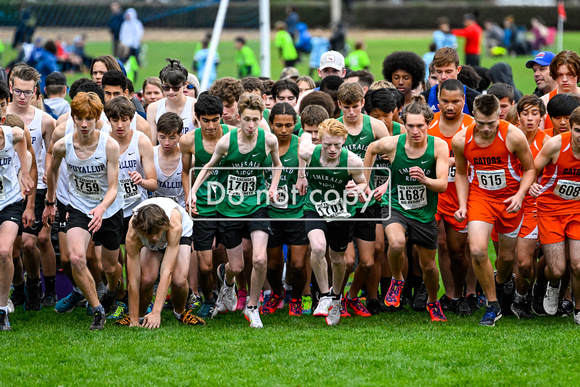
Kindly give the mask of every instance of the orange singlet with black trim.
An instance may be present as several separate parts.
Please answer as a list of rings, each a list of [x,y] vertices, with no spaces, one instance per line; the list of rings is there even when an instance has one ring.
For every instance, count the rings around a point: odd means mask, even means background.
[[[544,130],[553,128],[553,124],[551,119],[549,115],[547,113],[544,122]],[[555,89],[549,93],[548,101],[552,99],[557,93],[558,88]],[[547,103],[546,106],[547,108]]]
[[[533,157],[535,159],[539,153],[543,146],[544,140],[547,134],[541,130],[538,130],[536,135],[533,141],[530,145],[530,149]],[[525,213],[533,212],[536,211],[536,199],[527,192],[522,203],[522,207]],[[520,175],[523,175],[523,169],[520,163],[518,161],[518,171]],[[542,182],[541,181],[541,172],[538,178],[538,183]]]
[[[480,199],[497,203],[502,203],[507,199],[516,194],[519,189],[519,183],[521,179],[514,167],[519,161],[515,155],[508,150],[506,143],[507,132],[510,124],[506,121],[500,120],[495,139],[490,146],[482,147],[478,146],[475,141],[474,134],[475,122],[467,128],[465,140],[464,155],[470,165],[469,176],[470,185],[469,194],[469,200]]]
[[[454,166],[449,167],[448,176],[448,185],[446,190],[444,193],[440,193],[438,199],[438,208],[437,212],[446,215],[453,216],[459,207],[457,192],[455,186],[455,174],[456,168]],[[433,120],[428,130],[428,134],[442,139],[448,144],[449,152],[449,157],[454,157],[454,153],[452,149],[452,141],[453,135],[449,137],[444,135],[440,130],[439,125],[441,112],[435,112]],[[474,121],[473,117],[465,113],[461,124],[456,133],[468,127]]]
[[[561,215],[580,214],[580,160],[574,156],[571,141],[571,132],[561,134],[562,140],[560,153],[556,162],[548,164],[544,169],[544,173],[541,182],[542,188],[537,199],[538,216],[554,216]]]

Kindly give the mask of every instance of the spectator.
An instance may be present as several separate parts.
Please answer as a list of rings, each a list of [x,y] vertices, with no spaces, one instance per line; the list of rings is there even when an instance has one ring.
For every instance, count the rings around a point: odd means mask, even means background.
[[[451,33],[449,21],[448,17],[441,17],[437,19],[438,26],[438,30],[434,31],[433,36],[433,41],[436,45],[434,52],[443,47],[450,47],[456,49],[458,45],[456,36]]]
[[[309,62],[309,76],[312,77],[318,68],[320,61],[322,55],[329,50],[330,45],[329,40],[324,34],[323,30],[319,26],[313,30],[312,34],[311,43],[311,50]]]
[[[20,10],[19,19],[19,23],[15,32],[12,44],[12,49],[17,49],[24,43],[31,43],[35,28],[36,24],[36,19],[31,12],[29,8],[24,8]]]
[[[531,49],[534,51],[540,51],[545,46],[550,45],[550,32],[541,18],[532,18],[531,23],[532,27],[531,32],[533,35],[533,39],[531,42]]]
[[[278,50],[280,59],[284,67],[293,67],[298,61],[298,54],[294,45],[293,39],[289,32],[286,29],[286,23],[279,21],[275,23],[275,28],[277,31],[274,44]]]
[[[70,112],[70,105],[65,99],[67,91],[67,80],[65,75],[58,71],[50,74],[46,77],[44,91],[47,97],[44,102],[45,104],[49,106],[54,114],[58,117],[66,113]]]
[[[491,20],[487,20],[484,24],[485,32],[485,44],[487,52],[493,56],[505,55],[508,52],[502,46],[505,34],[503,29],[496,23]]]
[[[197,52],[194,57],[194,67],[199,77],[203,78],[205,68],[207,60],[209,56],[209,41],[205,40],[202,43],[202,49]],[[212,84],[217,77],[217,67],[220,61],[218,56],[216,52],[212,66],[210,71],[208,83],[208,88]]]
[[[292,36],[293,40],[296,36],[297,32],[297,25],[300,19],[300,18],[294,7],[290,6],[288,6],[287,8],[286,6],[286,11],[287,17],[285,21],[287,28],[288,33]]]
[[[501,62],[497,63],[491,67],[489,72],[491,80],[494,84],[499,83],[504,83],[509,85],[513,90],[514,95],[513,99],[516,104],[522,96],[522,92],[516,88],[515,84],[513,80],[513,74],[511,66],[507,63]]]
[[[302,22],[297,24],[297,41],[295,45],[296,48],[299,53],[311,53],[311,35],[306,24]]]
[[[34,68],[39,72],[41,76],[40,85],[40,90],[44,91],[46,77],[51,73],[59,70],[56,55],[57,50],[54,41],[48,40],[45,44],[43,48],[39,53]]]
[[[351,69],[352,71],[367,70],[370,65],[370,60],[368,55],[365,50],[366,49],[364,41],[357,41],[355,44],[355,50],[348,54],[345,60],[346,67]]]
[[[128,8],[124,14],[124,21],[121,26],[119,39],[121,43],[130,48],[130,54],[135,56],[139,60],[141,40],[143,36],[144,30],[143,26],[140,20],[138,19],[136,10],[133,8]]]
[[[279,79],[282,80],[288,79],[293,80],[295,83],[300,76],[299,70],[294,67],[287,67],[282,70],[281,74]]]
[[[342,22],[339,22],[334,25],[332,30],[332,34],[329,41],[331,50],[340,52],[344,53],[346,47],[345,43],[346,39],[346,33]]]
[[[464,29],[455,29],[451,32],[456,36],[465,37],[466,41],[465,46],[465,64],[473,66],[478,66],[480,63],[480,43],[482,31],[481,27],[478,25],[474,14],[469,13],[464,15]]]
[[[115,2],[110,4],[111,16],[108,22],[108,27],[112,35],[113,43],[112,48],[113,56],[117,57],[119,55],[118,51],[118,47],[121,28],[124,20],[123,13],[119,3]]]
[[[246,45],[246,41],[244,37],[239,36],[234,40],[234,45],[236,49],[236,56],[235,60],[238,72],[238,78],[244,78],[248,76],[252,76],[256,77],[260,76],[260,66],[253,51],[250,47]]]

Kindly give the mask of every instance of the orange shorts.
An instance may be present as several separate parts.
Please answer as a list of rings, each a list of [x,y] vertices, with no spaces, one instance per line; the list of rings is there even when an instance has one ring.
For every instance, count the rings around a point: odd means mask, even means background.
[[[518,236],[520,238],[538,240],[538,222],[537,213],[533,212],[525,212],[522,223]]]
[[[467,233],[467,222],[465,222],[461,223],[457,221],[453,215],[449,215],[438,212],[435,215],[435,219],[438,225],[441,220],[443,220],[448,224],[456,231],[460,233]]]
[[[494,242],[498,243],[499,239],[498,232],[496,230],[495,224],[492,230],[490,239]]]
[[[539,238],[541,243],[545,245],[546,244],[558,243],[563,241],[567,238],[575,240],[580,240],[580,214],[573,214],[571,215],[545,216],[538,217]]]
[[[468,222],[475,221],[480,221],[494,225],[497,232],[511,238],[517,238],[523,217],[523,211],[521,210],[516,213],[508,213],[506,210],[509,204],[491,202],[484,199],[469,198],[467,205],[467,218]]]

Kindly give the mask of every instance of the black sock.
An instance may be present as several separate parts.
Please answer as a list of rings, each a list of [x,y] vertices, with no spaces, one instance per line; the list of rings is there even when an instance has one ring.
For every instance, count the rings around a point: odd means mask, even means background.
[[[497,309],[501,309],[500,305],[498,301],[491,301],[490,300],[489,305],[492,306]]]
[[[388,291],[389,288],[391,283],[391,278],[389,277],[381,277],[380,282],[380,288],[381,296],[384,297]]]
[[[44,276],[45,286],[45,293],[55,293],[55,276]]]
[[[25,286],[24,281],[22,284],[18,285],[14,285],[14,291],[20,293],[24,293],[25,291]]]

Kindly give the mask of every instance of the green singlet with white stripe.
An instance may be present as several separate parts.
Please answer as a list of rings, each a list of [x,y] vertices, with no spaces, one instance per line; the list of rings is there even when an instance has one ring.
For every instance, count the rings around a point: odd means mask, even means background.
[[[215,215],[215,206],[207,204],[208,200],[208,183],[218,181],[219,171],[215,169],[199,188],[197,192],[197,202],[196,204],[199,215],[206,216],[211,216]],[[195,174],[198,175],[201,170],[211,159],[212,155],[205,150],[203,145],[202,130],[201,128],[196,128],[194,132],[194,144],[195,148],[194,167]],[[221,124],[223,135],[227,134],[229,130],[227,125]],[[210,194],[213,201],[216,197],[216,190],[211,190]],[[188,173],[188,171],[182,171],[182,173]],[[222,166],[220,162],[217,166]]]
[[[238,132],[242,129],[237,128],[230,130],[230,141],[227,155],[224,158],[222,163],[224,167],[229,167],[232,169],[220,171],[220,176],[219,180],[224,184],[226,191],[224,200],[220,200],[215,209],[221,214],[230,217],[240,217],[252,214],[260,208],[265,207],[267,203],[267,192],[265,183],[263,170],[259,169],[247,169],[247,167],[262,167],[267,156],[265,145],[265,133],[263,129],[259,128],[255,147],[249,152],[245,154],[240,153],[238,141]]]
[[[298,149],[299,140],[296,135],[292,135],[290,145],[287,151],[284,155],[280,155],[280,159],[284,167],[282,171],[278,187],[278,203],[271,202],[269,209],[269,214],[271,218],[301,218],[303,214],[304,197],[293,191],[296,186],[299,162]],[[272,170],[269,169],[264,172],[267,185],[269,188],[272,178]],[[272,162],[271,155],[268,155],[264,163],[264,167],[272,167]]]
[[[384,184],[388,179],[390,175],[388,171],[391,166],[390,160],[384,160],[381,156],[383,155],[377,155],[375,163],[375,167],[381,168],[374,170],[374,183],[376,188]],[[393,136],[401,135],[401,125],[397,122],[393,121]],[[388,201],[388,192],[385,192],[382,198],[381,202],[381,206],[385,206],[389,204]]]
[[[432,221],[437,210],[438,196],[436,192],[430,190],[424,185],[420,183],[409,175],[409,169],[414,166],[420,167],[428,178],[436,179],[436,161],[434,151],[434,147],[435,137],[427,135],[427,147],[424,153],[421,157],[413,159],[408,157],[405,150],[406,134],[401,134],[398,139],[395,158],[391,165],[391,201],[392,207],[408,217],[424,223]]]

